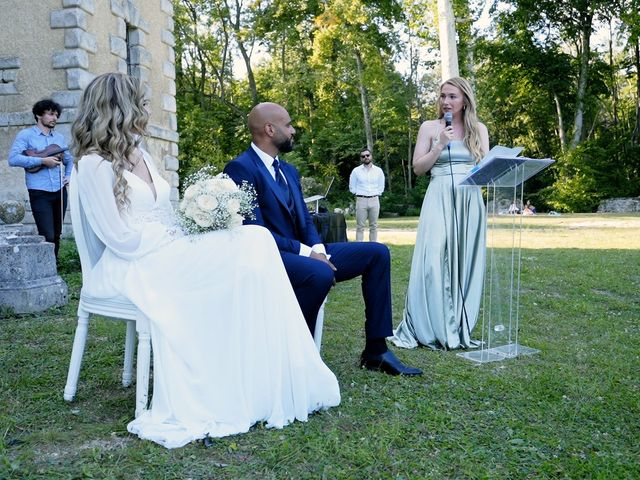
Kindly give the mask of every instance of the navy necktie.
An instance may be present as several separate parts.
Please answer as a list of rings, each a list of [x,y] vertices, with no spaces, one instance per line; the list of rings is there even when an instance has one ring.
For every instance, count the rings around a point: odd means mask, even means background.
[[[287,184],[280,169],[280,164],[279,159],[275,158],[272,165],[274,169],[276,182],[280,188],[284,191],[288,199],[289,189]]]
[[[280,168],[280,162],[276,157],[272,165],[274,169],[276,182],[284,194],[284,198],[288,207],[290,211],[293,211],[293,198],[291,192],[287,183]]]

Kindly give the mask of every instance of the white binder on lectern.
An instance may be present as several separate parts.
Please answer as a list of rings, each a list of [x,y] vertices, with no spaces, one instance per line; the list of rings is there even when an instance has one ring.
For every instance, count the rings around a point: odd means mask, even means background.
[[[535,159],[518,156],[523,149],[522,147],[518,147],[510,148],[502,146],[495,146],[490,151],[482,160],[479,164],[474,167],[466,178],[461,181],[460,185],[486,186],[493,185],[500,187],[514,187],[519,185],[539,172],[554,162],[552,159]]]

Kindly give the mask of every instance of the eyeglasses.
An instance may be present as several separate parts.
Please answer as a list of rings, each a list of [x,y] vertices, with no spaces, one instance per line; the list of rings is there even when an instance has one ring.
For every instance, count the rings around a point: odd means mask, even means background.
[[[368,154],[361,154],[361,156],[359,157],[364,158],[369,157],[372,155]]]

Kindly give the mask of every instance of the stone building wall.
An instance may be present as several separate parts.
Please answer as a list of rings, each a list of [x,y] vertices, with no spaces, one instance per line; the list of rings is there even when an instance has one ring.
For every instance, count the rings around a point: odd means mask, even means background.
[[[150,134],[146,146],[155,160],[160,171],[172,186],[172,200],[178,200],[178,141],[176,112],[173,21],[173,7],[170,0],[0,0],[1,15],[0,20],[0,201],[9,199],[23,201],[29,211],[29,203],[22,169],[8,166],[7,158],[10,147],[18,131],[35,123],[31,111],[33,104],[42,98],[51,97],[65,109],[55,129],[69,138],[70,125],[75,117],[82,91],[95,76],[107,72],[131,73],[142,80],[148,90],[151,103]],[[29,213],[25,222],[33,221]]]

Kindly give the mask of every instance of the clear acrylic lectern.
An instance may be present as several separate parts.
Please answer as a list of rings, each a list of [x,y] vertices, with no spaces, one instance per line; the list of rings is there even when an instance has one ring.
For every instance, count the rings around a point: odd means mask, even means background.
[[[487,258],[481,314],[481,323],[482,329],[479,349],[457,353],[462,357],[480,363],[499,361],[521,355],[537,353],[538,350],[520,345],[519,341],[521,248],[522,218],[524,182],[554,162],[550,159],[534,159],[517,156],[523,148],[509,148],[497,146],[481,161],[459,185],[464,186],[486,186]]]

